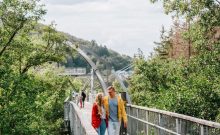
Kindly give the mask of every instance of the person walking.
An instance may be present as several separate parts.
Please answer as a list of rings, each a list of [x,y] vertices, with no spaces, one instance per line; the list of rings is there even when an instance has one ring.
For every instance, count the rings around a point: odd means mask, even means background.
[[[107,121],[106,112],[103,105],[103,95],[104,94],[100,93],[98,94],[97,94],[95,102],[93,105],[92,110],[92,125],[96,130],[98,133],[98,135],[105,135],[105,133],[107,125]]]
[[[120,134],[120,130],[121,122],[123,121],[125,129],[126,127],[127,129],[127,116],[124,105],[124,101],[122,100],[120,96],[117,95],[114,87],[112,86],[111,86],[107,88],[109,95],[104,97],[104,107],[105,107],[108,120],[108,135],[118,135]]]
[[[82,100],[82,96],[79,97],[80,109],[82,108],[82,102],[83,104]]]
[[[82,105],[81,98],[82,100],[81,95],[81,94],[77,94],[77,96],[76,101],[78,107],[79,105],[80,109]]]
[[[82,107],[84,108],[85,103],[86,95],[84,91],[83,90],[81,94],[82,100]]]

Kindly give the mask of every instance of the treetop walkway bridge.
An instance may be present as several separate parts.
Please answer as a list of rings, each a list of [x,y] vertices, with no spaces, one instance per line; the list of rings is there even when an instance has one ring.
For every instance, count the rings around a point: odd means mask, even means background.
[[[126,104],[126,109],[128,120],[128,125],[127,129],[121,128],[120,135],[220,135],[220,123],[213,122],[192,117],[184,115],[157,109],[138,106],[132,105],[126,88],[123,84],[123,82],[119,80],[120,84],[121,84],[124,91],[121,96],[128,104]],[[85,108],[80,109],[77,104],[76,100],[71,96],[66,99],[64,103],[64,117],[65,133],[73,135],[97,135],[96,130],[92,128],[91,122],[92,102],[86,102]],[[69,45],[76,50],[86,59],[93,69],[102,87],[103,92],[106,96],[107,94],[106,90],[107,86],[102,78],[102,77],[95,64],[90,59],[81,49],[71,44]],[[120,79],[120,76],[115,78]]]
[[[124,130],[122,129],[121,135],[126,135],[124,134],[131,135],[220,135],[220,124],[215,122],[208,121],[192,117],[171,112],[150,108],[143,107],[129,104],[126,104],[126,110],[128,119],[128,123],[127,132],[123,133]],[[64,104],[64,118],[66,126],[66,131],[69,131],[68,134],[75,135],[97,135],[96,130],[92,128],[91,121],[92,103],[88,102],[85,103],[85,108],[80,109],[80,108],[73,99],[73,101],[68,98]]]

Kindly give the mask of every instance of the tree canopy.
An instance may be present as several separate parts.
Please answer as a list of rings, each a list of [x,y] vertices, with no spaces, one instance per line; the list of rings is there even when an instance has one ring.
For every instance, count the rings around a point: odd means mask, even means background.
[[[171,33],[166,34],[163,29],[162,32],[161,41],[157,43],[156,53],[148,60],[141,59],[134,61],[135,71],[130,81],[130,91],[134,103],[141,105],[167,110],[192,116],[206,119],[208,120],[219,121],[220,111],[219,113],[220,105],[220,87],[219,83],[220,79],[220,38],[219,34],[220,18],[220,4],[218,0],[191,0],[187,1],[183,0],[162,0],[165,11],[168,14],[172,14],[176,20],[180,22],[179,27],[171,30]],[[172,57],[172,51],[178,55],[179,51],[187,51],[186,56],[182,57]],[[173,39],[177,40],[175,33],[179,33],[178,38],[185,42],[178,42],[178,46]],[[157,0],[150,0],[153,2],[157,2]],[[188,47],[186,50],[181,50],[181,49]],[[184,29],[177,29],[182,26]]]
[[[70,88],[69,83],[69,79],[64,77],[58,76],[54,71],[57,69],[53,67],[53,63],[60,62],[65,60],[66,50],[66,39],[63,35],[56,31],[54,25],[44,26],[39,25],[39,21],[46,12],[42,5],[40,5],[39,0],[33,0],[29,1],[23,0],[4,0],[0,2],[0,120],[0,134],[8,135],[27,134],[59,134],[59,127],[62,122],[63,110],[63,102]],[[74,83],[74,85],[79,85],[78,83]]]

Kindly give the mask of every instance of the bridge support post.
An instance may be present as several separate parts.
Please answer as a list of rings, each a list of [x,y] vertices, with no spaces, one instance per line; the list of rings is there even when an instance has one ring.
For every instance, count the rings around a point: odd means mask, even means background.
[[[91,69],[91,91],[89,92],[93,93],[94,89],[94,71],[95,70]]]
[[[176,132],[178,133],[182,133],[180,132],[181,128],[181,127],[180,123],[181,125],[180,121],[181,122],[177,117],[176,119]]]
[[[200,135],[204,135],[204,126],[202,124],[200,127]]]
[[[70,123],[69,114],[70,110],[69,101],[68,102],[69,98],[65,100],[64,105],[64,125],[63,134],[70,134]]]
[[[92,67],[91,72],[91,80],[90,84],[91,88],[90,86],[90,90],[89,94],[90,92],[89,97],[89,102],[92,103],[93,103],[94,99],[95,99],[94,94],[95,94],[94,87],[94,70]]]
[[[146,124],[146,135],[149,135],[149,124]],[[146,111],[146,121],[149,122],[149,111]]]

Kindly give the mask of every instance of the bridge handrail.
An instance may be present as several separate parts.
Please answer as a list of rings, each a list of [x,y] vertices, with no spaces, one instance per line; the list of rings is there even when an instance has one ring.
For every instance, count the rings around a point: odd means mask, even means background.
[[[162,114],[173,117],[189,121],[197,123],[203,125],[214,128],[220,128],[220,123],[209,121],[202,119],[197,118],[185,115],[172,112],[162,110],[151,108],[139,106],[135,105],[127,104],[128,107],[132,107],[138,109],[145,110],[151,112]]]
[[[135,117],[130,115],[127,116],[130,117],[134,119],[144,123],[150,125],[159,129],[161,129],[169,133],[171,133],[175,135],[182,135],[171,130],[165,128],[152,123],[146,121]]]
[[[74,134],[78,134],[82,135],[80,134],[87,135],[97,135],[97,133],[93,127],[91,125],[91,128],[87,129],[86,130],[85,124],[80,116],[82,115],[80,114],[79,113],[79,107],[77,107],[77,106],[74,102],[70,101],[69,103],[71,107],[72,105],[73,110],[69,112],[75,113],[74,114],[75,117],[74,118],[70,120],[70,123],[73,119],[74,120],[76,121],[72,123],[74,124],[70,127],[74,128],[73,127],[75,128],[70,132],[74,132]]]

